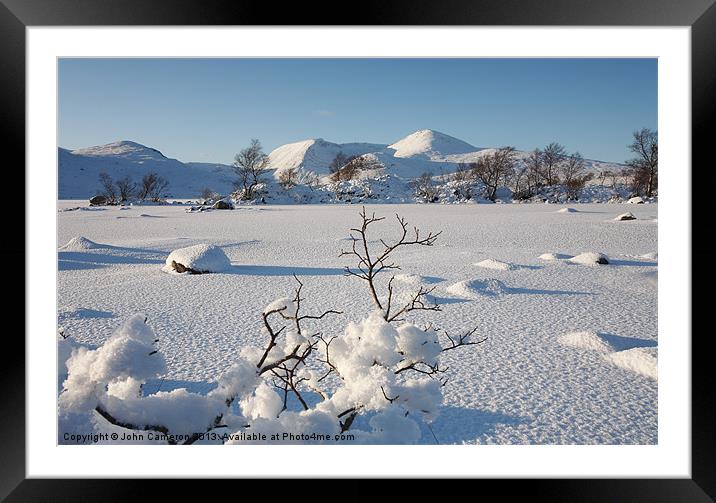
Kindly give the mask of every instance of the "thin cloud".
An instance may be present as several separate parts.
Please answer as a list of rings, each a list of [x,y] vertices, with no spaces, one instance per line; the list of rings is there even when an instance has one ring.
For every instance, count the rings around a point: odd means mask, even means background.
[[[320,109],[318,110],[314,110],[314,115],[317,115],[323,117],[332,117],[336,115],[335,111],[326,109]]]

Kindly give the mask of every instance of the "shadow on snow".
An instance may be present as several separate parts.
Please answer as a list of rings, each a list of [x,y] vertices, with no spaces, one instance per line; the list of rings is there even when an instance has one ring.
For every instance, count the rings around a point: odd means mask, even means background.
[[[646,339],[622,336],[606,333],[599,332],[598,335],[606,342],[613,347],[615,351],[621,351],[641,347],[657,347],[658,345],[657,341]]]
[[[289,266],[261,265],[233,265],[225,274],[247,275],[254,276],[291,276],[295,274],[297,276],[324,276],[343,275],[345,271],[341,268],[313,267]]]

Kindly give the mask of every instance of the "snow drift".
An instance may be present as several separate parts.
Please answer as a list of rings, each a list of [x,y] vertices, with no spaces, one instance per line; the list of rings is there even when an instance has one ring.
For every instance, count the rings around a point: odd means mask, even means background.
[[[559,341],[562,345],[576,348],[592,350],[603,353],[609,353],[613,351],[613,348],[595,332],[587,331],[582,331],[578,332],[573,332],[565,334],[559,337]]]
[[[489,258],[474,264],[477,266],[483,268],[502,271],[506,271],[510,270],[514,268],[513,264],[508,263],[500,261],[495,259]]]
[[[600,265],[604,265],[609,263],[608,257],[605,254],[596,252],[586,252],[578,255],[567,260],[570,262],[585,265],[591,266]]]
[[[78,236],[73,238],[60,248],[61,250],[66,251],[81,251],[100,248],[104,246],[94,242],[83,236]]]
[[[657,359],[658,349],[655,347],[640,347],[609,354],[605,357],[608,361],[617,366],[635,373],[652,379],[657,380],[658,376],[658,363]]]
[[[503,282],[496,279],[474,279],[470,280],[464,280],[449,286],[446,291],[451,294],[470,299],[479,299],[487,296],[491,297],[501,295],[508,292],[508,289]]]

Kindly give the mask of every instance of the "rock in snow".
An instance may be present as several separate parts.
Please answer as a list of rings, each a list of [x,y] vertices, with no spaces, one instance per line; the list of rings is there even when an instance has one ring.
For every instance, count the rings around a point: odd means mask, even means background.
[[[566,207],[559,210],[558,209],[558,213],[574,213],[578,212],[578,210],[574,208],[570,207]]]
[[[636,218],[631,212],[628,212],[621,214],[614,218],[615,221],[621,221],[636,220]]]
[[[231,266],[230,261],[222,249],[216,246],[207,244],[200,244],[175,250],[167,257],[165,265],[162,269],[166,272],[176,272],[180,273],[187,272],[191,274],[199,274],[225,271]]]
[[[222,199],[213,204],[212,208],[224,210],[225,209],[233,209],[233,205],[229,202],[225,200]]]
[[[593,266],[599,264],[604,265],[609,263],[608,257],[602,253],[594,252],[585,252],[569,259],[570,262]]]
[[[106,205],[107,203],[107,199],[105,196],[99,195],[95,195],[97,196],[92,197],[89,201],[90,206],[95,206]]]
[[[632,204],[644,204],[644,199],[638,196],[636,197],[630,198],[627,202],[627,203]]]

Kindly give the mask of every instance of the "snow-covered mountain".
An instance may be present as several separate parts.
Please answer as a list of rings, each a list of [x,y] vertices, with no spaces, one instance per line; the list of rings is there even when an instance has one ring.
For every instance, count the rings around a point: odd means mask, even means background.
[[[200,163],[183,163],[175,159],[168,158],[159,151],[132,141],[120,141],[105,145],[72,150],[58,148],[58,197],[62,199],[87,198],[97,194],[101,187],[99,180],[100,173],[106,172],[115,180],[128,176],[138,183],[148,173],[155,173],[169,181],[167,194],[176,197],[197,197],[205,187],[222,192],[231,190],[234,177],[231,168],[227,165]]]
[[[483,156],[493,153],[496,148],[479,148],[444,133],[428,129],[424,129],[415,132],[389,145],[362,143],[339,144],[328,142],[322,139],[310,140],[284,145],[272,151],[269,155],[274,174],[277,179],[284,170],[295,168],[321,176],[328,174],[331,162],[339,152],[347,156],[358,155],[369,156],[383,167],[386,173],[402,178],[408,179],[417,177],[426,172],[436,175],[454,173],[458,164],[474,162]],[[612,169],[619,165],[612,163],[585,159],[586,168],[595,172],[604,169]],[[530,153],[519,151],[515,153],[519,159],[525,157]]]
[[[286,170],[295,168],[303,172],[311,172],[321,178],[328,174],[331,162],[340,153],[346,156],[366,156],[373,160],[383,173],[406,181],[426,173],[438,176],[454,172],[459,163],[469,163],[493,152],[495,148],[479,148],[441,132],[424,128],[390,144],[356,143],[334,143],[318,138],[283,145],[268,153],[273,176],[275,180]],[[229,165],[219,164],[183,162],[166,157],[158,150],[130,141],[121,141],[110,144],[73,150],[58,148],[59,174],[59,199],[86,198],[95,195],[100,189],[99,174],[106,171],[115,180],[128,176],[138,182],[146,173],[155,172],[169,181],[168,195],[178,198],[196,198],[205,187],[224,194],[232,190],[235,175]],[[599,161],[586,160],[587,169],[597,172],[604,169],[620,169],[618,164]],[[518,158],[526,157],[529,153],[517,151]]]
[[[474,153],[481,150],[463,141],[440,132],[432,130],[427,129],[417,131],[390,145],[389,148],[394,150],[393,155],[399,158],[421,158],[433,161],[443,161],[451,156],[461,154]]]
[[[362,155],[369,153],[383,151],[388,145],[364,143],[353,143],[337,144],[318,138],[283,145],[275,149],[269,154],[270,166],[276,169],[276,177],[281,172],[287,169],[296,168],[311,171],[320,176],[329,174],[329,166],[338,153],[342,153],[347,156]]]

